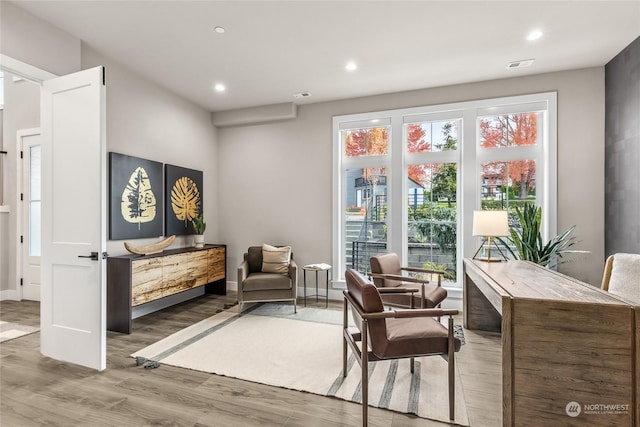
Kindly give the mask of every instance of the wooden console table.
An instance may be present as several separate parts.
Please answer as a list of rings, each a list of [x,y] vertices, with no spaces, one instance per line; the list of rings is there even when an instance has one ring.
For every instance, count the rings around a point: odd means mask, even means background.
[[[640,306],[590,285],[526,261],[514,261],[495,263],[464,259],[464,324],[466,328],[501,332],[502,350],[503,426],[640,426],[640,386],[638,378],[640,371]]]
[[[202,248],[187,248],[168,250],[158,254],[142,256],[138,255],[128,255],[108,257],[107,262],[107,330],[126,333],[131,333],[132,308],[144,304],[197,287],[205,286],[205,292],[226,295],[226,245],[206,245]]]

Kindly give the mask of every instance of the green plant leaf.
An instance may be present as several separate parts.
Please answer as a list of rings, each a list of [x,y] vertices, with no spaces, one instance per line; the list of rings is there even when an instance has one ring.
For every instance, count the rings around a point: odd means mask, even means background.
[[[545,243],[543,242],[541,233],[542,217],[542,211],[541,207],[536,207],[532,204],[526,204],[521,211],[518,206],[515,209],[516,215],[519,221],[519,226],[511,225],[509,231],[510,235],[507,239],[497,238],[498,241],[503,244],[515,259],[526,260],[545,266],[553,267],[561,263],[563,253],[572,252],[567,249],[576,243],[574,237],[570,235],[575,230],[575,226],[571,227],[564,232]]]

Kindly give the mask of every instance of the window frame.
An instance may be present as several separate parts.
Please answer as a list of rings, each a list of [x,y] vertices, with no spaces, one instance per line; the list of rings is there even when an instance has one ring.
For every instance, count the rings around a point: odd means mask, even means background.
[[[534,94],[502,97],[365,113],[334,116],[332,121],[333,125],[333,242],[334,288],[344,289],[344,272],[347,268],[344,249],[345,228],[343,199],[347,190],[344,170],[361,167],[384,167],[387,171],[387,217],[388,231],[387,240],[388,250],[398,253],[402,263],[407,259],[407,231],[406,222],[408,206],[404,201],[407,191],[407,165],[425,163],[458,163],[457,218],[457,246],[458,250],[457,271],[461,273],[463,259],[472,256],[479,243],[478,238],[471,235],[472,213],[481,207],[481,163],[488,161],[503,161],[525,159],[536,159],[536,204],[543,207],[543,238],[547,239],[557,233],[557,92],[545,92]],[[483,116],[520,113],[538,111],[542,120],[538,120],[539,145],[495,149],[480,149],[478,119]],[[456,150],[418,153],[408,153],[405,124],[423,121],[454,120],[461,120]],[[390,125],[387,155],[351,157],[344,156],[344,144],[341,131],[361,126],[372,127]],[[462,286],[463,276],[459,273],[455,289]]]

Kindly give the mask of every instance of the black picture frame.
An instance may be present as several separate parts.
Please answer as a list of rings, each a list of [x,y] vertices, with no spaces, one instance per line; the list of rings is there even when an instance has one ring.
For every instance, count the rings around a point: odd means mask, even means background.
[[[109,152],[109,240],[135,239],[162,236],[163,232],[164,197],[163,172],[163,163],[113,152]]]
[[[193,228],[192,219],[202,212],[203,200],[203,172],[169,164],[165,164],[165,231],[167,235],[190,235],[195,234]]]

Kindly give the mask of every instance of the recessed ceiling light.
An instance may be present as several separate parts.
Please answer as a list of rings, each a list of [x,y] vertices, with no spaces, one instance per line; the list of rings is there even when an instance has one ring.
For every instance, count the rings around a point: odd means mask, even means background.
[[[225,28],[220,26],[216,26],[215,28],[214,26],[214,31],[219,34],[222,34],[226,32]]]
[[[346,70],[351,71],[353,71],[357,69],[358,68],[356,63],[354,62],[348,62],[346,65]]]
[[[527,40],[531,41],[536,40],[542,37],[543,34],[542,31],[538,30],[532,30],[527,36]]]
[[[226,89],[225,85],[220,83],[216,83],[218,84],[215,84],[214,89],[218,92],[224,92]]]

